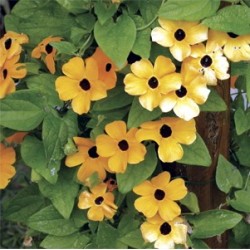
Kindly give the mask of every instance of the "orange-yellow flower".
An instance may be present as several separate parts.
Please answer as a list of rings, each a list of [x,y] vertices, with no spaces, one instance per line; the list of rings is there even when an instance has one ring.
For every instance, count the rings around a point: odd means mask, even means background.
[[[193,78],[197,76],[198,75],[204,77],[206,80],[208,85],[216,85],[217,83],[217,79],[224,80],[229,78],[230,76],[228,73],[229,68],[229,64],[226,57],[224,57],[221,49],[218,49],[213,51],[209,51],[207,46],[203,44],[198,44],[193,46],[192,47],[192,51],[191,56],[185,59],[182,64],[182,69],[185,69],[186,72],[193,75]]]
[[[107,90],[111,89],[115,87],[117,81],[117,77],[116,72],[117,68],[113,62],[109,59],[99,47],[97,47],[93,55],[92,56],[96,61],[98,65],[99,75],[99,79],[104,82]]]
[[[187,57],[191,55],[191,46],[190,46],[207,40],[208,28],[198,22],[177,21],[173,21],[161,19],[158,19],[159,23],[161,27],[155,27],[152,31],[151,36],[153,41],[165,47],[169,47],[171,53],[176,60],[181,61]]]
[[[176,217],[180,215],[181,211],[180,207],[178,205],[175,201],[179,200],[185,197],[187,193],[187,188],[186,188],[184,180],[180,178],[177,178],[171,181],[170,180],[170,176],[169,172],[163,172],[157,176],[152,178],[151,181],[147,180],[132,189],[137,194],[141,196],[135,200],[134,206],[138,211],[143,213],[147,218],[153,218],[158,212],[163,220],[167,221],[171,221]]]
[[[148,218],[147,221],[142,224],[140,228],[143,237],[146,242],[155,242],[154,247],[158,249],[173,249],[175,248],[175,244],[186,244],[187,236],[187,225],[183,224],[186,222],[180,217],[177,217],[170,221],[166,221],[162,219],[159,215],[157,215],[152,218]]]
[[[24,138],[27,134],[27,132],[17,132],[12,135],[6,138],[5,139],[6,142],[10,144],[20,144],[23,140]]]
[[[92,174],[97,173],[99,178],[99,179],[104,180],[106,177],[106,171],[108,164],[107,158],[102,157],[98,155],[96,146],[94,142],[90,139],[78,137],[74,137],[73,139],[75,144],[76,144],[78,150],[79,151],[71,155],[67,155],[65,163],[67,167],[73,167],[81,165],[79,169],[77,174],[77,178],[82,182],[85,182]]]
[[[198,116],[200,112],[200,109],[198,105],[205,103],[209,95],[210,91],[207,87],[207,83],[206,79],[201,76],[192,77],[192,75],[189,75],[191,71],[186,70],[182,70],[181,77],[182,81],[181,86],[178,90],[172,91],[167,94],[163,96],[160,105],[160,107],[163,112],[168,112],[173,109],[174,113],[179,117],[187,121],[191,120],[193,118]]]
[[[208,49],[212,51],[213,50],[217,48],[218,46],[222,48],[225,55],[228,59],[234,62],[236,62],[244,60],[250,60],[250,34],[246,35],[238,35],[231,32],[226,33],[221,31],[211,30],[208,33],[208,38],[207,45]]]
[[[124,79],[125,87],[125,91],[129,94],[135,96],[139,96],[139,101],[142,106],[146,109],[150,111],[159,106],[162,96],[162,95],[172,91],[178,90],[181,85],[181,79],[179,74],[175,72],[175,66],[172,61],[168,58],[163,56],[158,56],[153,67],[152,63],[147,59],[142,59],[139,61],[137,61],[131,65],[131,69],[132,73],[127,74]]]
[[[11,147],[7,147],[2,143],[0,143],[0,189],[5,189],[8,184],[11,178],[15,175],[16,171],[13,165],[15,163],[16,159],[16,155],[14,149]]]
[[[195,123],[194,119],[190,120],[191,121],[186,121],[182,119],[173,117],[164,117],[159,120],[155,121],[146,122],[140,125],[141,129],[140,128],[136,134],[136,137],[139,141],[152,140],[156,142],[159,145],[158,150],[158,156],[162,162],[173,162],[179,160],[183,157],[183,150],[181,144],[185,144],[187,145],[191,144],[195,141],[196,137],[196,130]]]
[[[89,190],[92,192],[84,191],[82,192],[79,197],[78,207],[81,209],[89,209],[87,213],[87,216],[89,220],[97,221],[101,221],[105,218],[112,219],[115,213],[116,213],[117,207],[114,203],[114,196],[111,192],[107,192],[107,184],[103,183],[102,183]]]
[[[145,146],[135,139],[135,135],[138,129],[137,128],[133,128],[128,131],[127,130],[125,121],[115,121],[110,123],[105,126],[105,130],[107,134],[103,134],[99,135],[96,139],[97,153],[101,156],[108,157],[108,166],[111,171],[117,173],[124,173],[126,170],[128,164],[136,164],[144,160],[144,157],[146,153],[146,149]]]
[[[107,96],[107,92],[104,81],[99,80],[98,67],[96,61],[91,57],[84,60],[79,57],[74,57],[64,64],[62,68],[63,73],[67,76],[61,76],[57,78],[55,83],[56,89],[59,94],[60,99],[65,101],[72,100],[72,107],[75,112],[80,115],[89,111],[90,107],[91,101],[99,100]]]
[[[49,36],[41,41],[33,50],[31,56],[34,58],[38,58],[45,57],[44,59],[45,63],[51,74],[54,74],[56,70],[55,67],[55,61],[56,49],[52,47],[49,43],[52,42],[58,42],[62,40],[62,38],[60,37],[53,37]]]

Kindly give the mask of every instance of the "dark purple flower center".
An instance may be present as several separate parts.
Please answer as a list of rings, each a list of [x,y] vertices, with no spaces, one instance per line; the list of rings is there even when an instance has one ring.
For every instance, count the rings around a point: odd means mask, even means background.
[[[94,158],[98,158],[99,156],[97,153],[97,148],[98,147],[95,146],[91,147],[88,151],[88,153],[89,157]]]
[[[125,140],[121,140],[118,144],[119,148],[123,151],[124,151],[128,150],[129,146],[128,142]]]
[[[130,64],[131,64],[137,61],[141,60],[141,56],[138,55],[133,53],[134,52],[130,52],[130,53],[127,59],[129,65]]]
[[[95,200],[95,204],[97,205],[101,205],[104,200],[105,199],[101,196],[97,197]]]
[[[200,61],[200,64],[204,67],[206,68],[210,66],[212,63],[213,62],[211,57],[207,55],[206,55],[202,57]]]
[[[163,200],[165,196],[165,192],[163,190],[159,189],[157,189],[154,194],[155,199],[159,200]]]
[[[176,95],[180,98],[184,97],[187,93],[187,89],[183,86],[182,85],[180,89],[175,91]]]
[[[185,33],[182,29],[180,29],[176,30],[176,32],[174,34],[175,39],[176,37],[176,40],[181,41],[185,38],[186,34]]]
[[[6,69],[4,69],[3,72],[3,78],[6,79],[8,74],[8,70]]]
[[[89,90],[91,86],[88,80],[87,79],[83,79],[80,83],[80,86],[83,90],[88,91]]]
[[[5,49],[8,50],[9,50],[12,44],[12,40],[13,39],[9,38],[5,41],[4,46],[5,44]]]
[[[158,81],[156,77],[151,77],[148,81],[148,86],[149,84],[150,88],[154,89],[158,87]]]
[[[111,63],[107,63],[105,68],[106,72],[109,72],[111,70],[112,66],[112,64]]]
[[[163,138],[167,138],[171,136],[172,132],[171,128],[167,125],[165,123],[160,129],[160,133]]]
[[[53,49],[53,47],[49,44],[48,43],[45,47],[45,49],[48,54],[52,53]]]
[[[238,35],[232,32],[228,32],[227,34],[232,38],[237,38],[238,36]]]
[[[170,233],[171,231],[171,226],[166,222],[165,222],[161,225],[160,230],[160,231],[162,235],[166,235]]]

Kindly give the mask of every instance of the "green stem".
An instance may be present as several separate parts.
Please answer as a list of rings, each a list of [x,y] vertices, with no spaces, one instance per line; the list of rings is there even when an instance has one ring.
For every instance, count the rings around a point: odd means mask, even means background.
[[[247,190],[248,183],[250,176],[250,172],[249,170],[248,174],[245,185],[244,190]]]
[[[90,34],[86,40],[80,48],[78,54],[80,56],[82,56],[83,52],[84,54],[85,48],[89,42],[90,42],[92,38],[92,34]]]

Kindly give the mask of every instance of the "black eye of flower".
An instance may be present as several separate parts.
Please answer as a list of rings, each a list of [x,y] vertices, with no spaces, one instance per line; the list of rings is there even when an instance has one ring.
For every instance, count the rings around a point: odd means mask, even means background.
[[[12,44],[12,40],[13,39],[9,38],[5,41],[4,46],[5,44],[5,49],[8,50],[9,50]]]
[[[157,189],[154,194],[155,199],[159,200],[163,200],[165,196],[165,192],[163,190],[159,189]]]
[[[238,35],[232,32],[228,32],[227,34],[232,38],[237,38],[238,36]]]
[[[204,67],[206,68],[207,67],[211,66],[212,62],[213,62],[211,57],[207,55],[206,55],[202,57],[200,61],[200,64]]]
[[[3,72],[3,78],[6,79],[8,74],[8,70],[6,69],[4,69]]]
[[[158,86],[158,81],[156,77],[151,77],[148,81],[148,85],[153,89],[157,88]]]
[[[175,91],[176,95],[180,98],[184,97],[187,93],[187,89],[183,86],[182,85],[180,89]]]
[[[110,63],[107,63],[105,68],[106,72],[109,72],[111,70],[112,66]]]
[[[167,138],[171,136],[172,132],[171,128],[167,125],[165,123],[160,129],[160,133],[163,138]]]
[[[170,233],[171,231],[171,226],[166,222],[165,222],[161,225],[160,230],[160,231],[162,235],[166,235]]]
[[[185,32],[181,29],[180,29],[176,30],[176,32],[174,34],[175,39],[176,38],[177,39],[175,40],[182,41],[186,36]]]
[[[125,140],[121,140],[118,144],[119,148],[123,151],[124,151],[128,150],[129,146],[127,141]]]
[[[88,151],[89,156],[92,158],[98,158],[99,156],[97,153],[97,148],[98,147],[95,146],[91,147]]]
[[[91,86],[88,80],[87,79],[83,79],[80,83],[80,87],[84,90],[86,91],[90,89]]]
[[[49,44],[48,43],[45,47],[45,49],[48,54],[52,53],[53,49],[53,47]]]
[[[97,197],[95,200],[95,204],[97,205],[101,205],[104,200],[105,199],[101,196]]]

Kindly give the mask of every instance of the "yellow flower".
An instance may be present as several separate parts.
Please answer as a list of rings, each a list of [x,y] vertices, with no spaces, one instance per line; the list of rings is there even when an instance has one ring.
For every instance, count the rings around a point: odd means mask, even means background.
[[[230,60],[234,62],[236,62],[244,60],[250,60],[250,34],[248,35],[237,35],[233,33],[229,32],[227,33],[220,31],[210,30],[208,33],[208,37],[207,46],[210,51],[215,50],[218,46],[223,47],[223,51],[226,57]]]
[[[106,158],[100,157],[97,153],[97,149],[95,143],[90,139],[78,137],[74,137],[73,139],[76,145],[78,150],[75,154],[69,155],[66,158],[65,164],[69,167],[79,166],[81,164],[77,174],[77,178],[82,182],[85,182],[90,176],[96,172],[101,180],[104,180],[106,177],[106,173],[105,169],[107,168],[108,162]]]
[[[114,196],[111,192],[107,192],[107,184],[103,183],[102,183],[89,190],[91,191],[91,193],[87,191],[82,192],[79,197],[78,207],[81,209],[89,209],[87,213],[87,216],[89,220],[97,221],[101,221],[105,218],[112,219],[115,213],[116,213],[117,207],[114,203]]]
[[[188,145],[191,144],[195,141],[196,137],[196,130],[195,123],[194,119],[189,121],[185,121],[179,118],[171,117],[164,117],[157,121],[152,121],[143,123],[140,127],[141,127],[136,134],[136,138],[140,141],[149,140],[153,140],[159,145],[158,150],[158,156],[162,162],[173,162],[179,160],[183,157],[183,150],[180,144],[184,144]]]
[[[107,92],[103,81],[99,80],[98,75],[98,67],[96,62],[92,57],[88,58],[84,61],[81,57],[74,57],[64,64],[62,68],[63,73],[67,76],[61,76],[57,78],[55,83],[57,91],[61,100],[67,101],[72,99],[72,107],[75,112],[80,115],[89,111],[91,101],[99,100],[107,96]]]
[[[16,33],[16,32],[9,31],[0,39],[0,43],[5,47],[7,53],[7,57],[5,58],[9,59],[12,57],[20,54],[22,50],[21,44],[28,43],[29,41],[29,39],[27,35],[23,34]],[[1,63],[0,65],[1,67]]]
[[[145,146],[136,140],[135,135],[138,129],[134,128],[130,129],[127,133],[126,123],[123,121],[115,121],[110,123],[105,126],[105,130],[108,135],[104,134],[97,136],[96,140],[97,152],[100,156],[108,157],[108,166],[110,170],[116,173],[124,173],[126,170],[128,164],[136,164],[144,160],[144,157],[146,153],[146,149]]]
[[[45,63],[51,74],[54,74],[55,72],[55,61],[56,49],[52,47],[49,43],[52,42],[58,42],[62,40],[62,38],[60,37],[53,37],[49,36],[41,41],[33,50],[31,54],[32,57],[35,58],[40,58],[43,56],[45,56],[44,61],[45,59]]]
[[[177,178],[171,181],[170,180],[170,176],[169,172],[163,172],[157,176],[152,178],[151,181],[147,180],[135,187],[134,187],[133,191],[138,195],[143,196],[136,199],[134,205],[137,211],[141,212],[148,218],[153,218],[158,212],[162,219],[168,221],[173,219],[181,214],[181,209],[175,201],[179,200],[185,197],[187,193],[187,188],[186,188],[184,180],[180,178]]]
[[[205,26],[197,22],[175,21],[166,20],[162,19],[159,19],[159,23],[161,27],[155,27],[152,31],[151,35],[152,41],[156,42],[164,47],[169,47],[171,53],[176,60],[181,61],[186,57],[190,56],[191,52],[191,45],[193,45],[207,40],[208,28]]]
[[[154,247],[158,249],[173,249],[175,248],[175,244],[186,244],[187,232],[187,225],[184,224],[184,220],[180,217],[176,217],[176,218],[170,221],[166,221],[162,219],[159,215],[157,215],[152,218],[147,219],[147,221],[142,224],[140,228],[141,230],[142,235],[145,241],[150,242],[155,242]]]
[[[17,56],[13,56],[11,59],[7,59],[3,65],[0,69],[0,99],[11,93],[15,91],[16,88],[15,83],[13,79],[20,79],[25,77],[27,73],[27,71],[25,67],[24,69],[25,64],[19,63],[18,63],[20,56],[21,55],[15,55]]]
[[[142,106],[146,109],[150,111],[159,106],[161,99],[163,94],[179,89],[181,85],[181,79],[179,74],[175,73],[175,66],[170,59],[163,56],[158,56],[153,67],[149,60],[145,59],[136,62],[131,65],[131,69],[132,73],[127,74],[124,79],[125,87],[125,91],[129,94],[135,96],[139,96],[139,101]]]
[[[231,76],[227,73],[229,68],[229,64],[226,57],[224,57],[221,49],[218,49],[214,51],[209,51],[207,46],[206,48],[204,44],[200,44],[192,46],[192,51],[191,56],[185,59],[182,64],[182,68],[183,68],[195,77],[198,75],[203,76],[206,80],[208,85],[216,85],[217,83],[217,79],[224,80],[229,78]]]
[[[177,90],[170,92],[162,97],[161,104],[160,102],[160,107],[163,112],[168,112],[173,109],[174,113],[179,117],[187,121],[191,120],[193,118],[198,116],[200,112],[200,108],[199,108],[198,104],[204,104],[207,99],[209,95],[210,91],[207,87],[206,83],[207,83],[206,79],[200,76],[196,76],[195,78],[191,76],[189,71],[182,70],[182,82],[181,87]]]
[[[104,82],[107,90],[111,89],[115,87],[117,81],[117,77],[116,72],[117,69],[115,65],[104,53],[98,46],[92,56],[96,61],[98,65],[99,75],[99,79]]]
[[[15,175],[16,171],[13,165],[15,163],[16,159],[16,155],[14,149],[11,147],[6,147],[4,144],[0,143],[0,189],[5,189],[8,184],[11,178]]]

